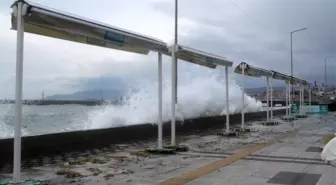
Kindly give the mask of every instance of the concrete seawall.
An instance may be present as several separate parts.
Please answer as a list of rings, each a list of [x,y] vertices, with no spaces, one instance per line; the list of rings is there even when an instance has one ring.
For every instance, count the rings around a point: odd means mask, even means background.
[[[112,144],[117,144],[150,139],[157,137],[157,126],[150,124],[143,124],[139,125],[135,125],[122,127],[99,129],[95,130],[78,131],[32,136],[27,136],[22,138],[22,159],[34,158],[40,156],[58,154],[69,152],[78,152],[96,148],[108,147]],[[176,128],[177,135],[181,135],[195,133],[209,129],[220,128],[224,128],[226,117],[224,116],[217,116],[215,117],[208,117],[185,120],[183,123],[177,121]],[[0,164],[7,163],[12,160],[13,154],[13,138],[0,140],[0,146],[1,150],[0,155]],[[248,121],[264,120],[266,116],[266,111],[261,112],[245,113],[245,120]],[[241,114],[230,115],[230,122],[232,125],[241,123]],[[163,137],[170,137],[170,122],[168,122],[163,124]],[[285,115],[285,109],[274,111],[274,116]]]
[[[74,104],[90,106],[100,105],[107,104],[121,104],[120,100],[116,100],[111,102],[100,100],[23,100],[23,104],[26,105],[37,105],[41,106],[46,105],[61,105]],[[273,106],[277,105],[275,104],[280,104],[285,107],[286,101],[282,99],[275,99],[277,100],[273,100]],[[0,100],[0,104],[14,104],[15,102],[15,100]],[[310,103],[313,105],[317,105],[321,103],[317,100],[314,100]],[[258,100],[261,101],[263,103],[267,103],[267,101],[265,100]],[[333,102],[332,101],[330,101],[325,104],[329,104]],[[299,103],[299,101],[294,101],[294,103]],[[306,104],[308,104],[308,101],[305,101]],[[268,104],[271,105],[271,102]]]
[[[282,106],[286,106],[286,100],[273,100],[273,106],[278,105],[276,104],[280,104]],[[312,101],[311,104],[314,105],[318,105],[321,104],[317,101]],[[268,102],[265,100],[258,100],[265,104]],[[294,101],[294,104],[298,104],[301,102],[297,101]],[[271,106],[272,102],[269,102],[269,106]],[[309,102],[307,101],[304,102],[307,104],[309,104]]]
[[[23,100],[22,104],[23,103],[25,105],[40,105],[38,106],[47,105],[59,105],[74,104],[90,106],[101,105],[105,104],[108,102],[101,100]],[[0,100],[0,104],[15,104],[15,100]],[[114,103],[113,101],[112,103]]]

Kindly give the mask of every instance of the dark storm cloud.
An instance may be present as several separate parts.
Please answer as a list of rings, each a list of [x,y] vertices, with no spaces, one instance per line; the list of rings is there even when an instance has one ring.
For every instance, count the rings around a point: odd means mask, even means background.
[[[275,70],[289,74],[290,70],[290,31],[302,28],[307,27],[305,31],[293,34],[293,50],[294,76],[304,77],[308,80],[321,80],[324,75],[324,65],[320,62],[324,62],[324,57],[335,54],[335,1],[331,0],[315,1],[317,0],[278,0],[274,1],[262,0],[240,1],[236,0],[218,1],[207,1],[207,4],[200,0],[185,0],[179,2],[179,17],[188,19],[197,22],[201,25],[200,28],[189,33],[191,36],[180,38],[180,43],[224,56],[235,61],[235,65],[242,60],[250,61],[262,67]],[[170,2],[158,2],[153,4],[153,8],[173,17],[173,1]],[[208,27],[214,27],[222,31],[222,35],[216,35]],[[333,76],[329,74],[330,82]]]
[[[184,45],[223,56],[234,61],[234,67],[240,62],[245,61],[257,66],[290,74],[290,31],[305,27],[309,30],[293,34],[293,50],[294,76],[313,82],[315,79],[319,82],[324,81],[324,58],[335,54],[335,0],[206,0],[179,0],[179,13],[181,29],[192,27],[186,34],[179,34],[179,42]],[[42,89],[47,93],[47,86],[50,92],[58,92],[98,88],[102,86],[109,88],[114,85],[122,87],[124,82],[134,82],[141,78],[155,80],[157,75],[156,66],[156,56],[135,57],[121,63],[116,60],[125,56],[112,57],[92,48],[86,48],[68,43],[64,45],[57,41],[40,40],[28,34],[24,41],[27,41],[24,72],[26,77],[31,77],[30,82],[25,81],[32,94],[37,91],[39,96]],[[86,15],[90,11],[90,18],[105,21],[111,24],[119,26],[117,20],[130,23],[130,29],[140,30],[136,23],[143,19],[147,20],[141,26],[162,34],[164,38],[173,26],[174,0],[168,0],[169,2],[152,1],[152,10],[156,10],[155,14],[148,14],[151,10],[145,11],[141,8],[127,9],[129,11],[110,11],[110,6],[117,7],[121,10],[129,4],[135,4],[139,2],[135,0],[119,1],[113,1],[105,0],[105,3],[88,3],[92,1],[73,0],[66,3],[62,1],[44,1],[43,4],[73,13],[76,6],[75,14]],[[0,20],[4,23],[0,32],[3,36],[0,47],[2,59],[0,70],[0,87],[14,86],[10,90],[14,96],[15,52],[15,32],[9,30],[11,0],[0,0],[0,16]],[[328,83],[336,80],[336,67],[331,59],[328,63]],[[246,87],[264,86],[266,80],[255,78],[246,78]],[[70,47],[62,52],[47,51],[46,45],[61,49],[69,45]],[[166,59],[164,68],[167,79],[170,74],[170,58]],[[83,53],[100,53],[94,57],[87,55],[82,56],[82,52],[75,52],[83,49]],[[179,65],[179,71],[188,70],[195,65],[191,64],[184,69],[184,65]],[[191,25],[184,25],[183,18],[192,21]],[[172,22],[167,22],[167,17],[161,14],[170,16]],[[274,81],[275,84],[283,85],[282,81]],[[148,19],[153,15],[158,15],[156,19]],[[64,79],[56,79],[60,76],[69,76]],[[240,76],[235,74],[236,79],[240,81]],[[140,1],[147,7],[148,2]],[[76,7],[79,3],[83,5],[80,8]],[[82,59],[83,63],[75,62]],[[139,14],[144,15],[140,20]],[[163,23],[170,26],[164,27]],[[121,24],[123,28],[129,28]],[[88,59],[92,62],[84,62]],[[96,62],[105,59],[106,61]]]

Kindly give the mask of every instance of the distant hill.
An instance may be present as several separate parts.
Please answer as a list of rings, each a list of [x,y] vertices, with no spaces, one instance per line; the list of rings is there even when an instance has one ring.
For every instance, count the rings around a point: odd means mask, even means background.
[[[45,99],[52,100],[102,100],[100,99],[107,100],[114,100],[119,99],[126,94],[125,90],[117,89],[101,89],[103,90],[97,89],[92,90],[81,91],[71,94],[58,94],[51,96],[45,98]]]

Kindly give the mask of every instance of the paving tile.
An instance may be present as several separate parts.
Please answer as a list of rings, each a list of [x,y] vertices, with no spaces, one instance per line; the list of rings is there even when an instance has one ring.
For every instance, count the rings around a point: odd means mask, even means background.
[[[209,185],[218,183],[223,181],[223,179],[222,178],[214,177],[203,177],[205,176],[201,177],[192,181],[187,183],[186,185],[205,185],[205,184]]]
[[[319,180],[321,176],[320,174],[308,174],[310,175],[306,175],[297,183],[293,185],[316,185]]]
[[[301,152],[297,151],[299,152],[287,152],[283,151],[279,152],[280,151],[277,151],[273,152],[269,154],[270,156],[279,157],[299,157],[299,156]]]
[[[314,174],[302,173],[290,172],[282,171],[277,174],[268,181],[266,182],[269,183],[274,183],[286,185],[316,185],[316,184],[319,180],[321,176],[321,174]]]
[[[249,178],[249,177],[238,175],[234,176],[232,176],[221,179],[220,181],[212,184],[210,185],[222,185],[224,184],[227,185],[225,184],[230,185],[240,185],[245,179]],[[206,183],[204,184],[202,185],[209,185]]]
[[[299,157],[304,158],[310,158],[317,159],[321,159],[321,157],[320,153],[312,152],[304,152],[300,153]]]
[[[336,183],[336,171],[335,167],[329,166],[322,174],[321,178],[319,179],[318,183],[322,184],[326,184],[333,185]]]
[[[250,177],[246,179],[239,184],[240,185],[261,185],[265,184],[268,180],[268,179],[256,177]]]
[[[279,164],[278,162],[279,169],[284,170],[282,171],[298,172],[303,172],[301,171],[307,167],[307,164],[291,163],[281,163]]]
[[[207,182],[199,181],[193,180],[195,181],[192,181],[186,184],[187,185],[203,185]]]
[[[298,172],[302,172],[307,166],[307,164],[293,163],[282,163],[278,162],[262,161],[256,161],[256,166],[258,166],[258,169],[268,170],[279,171],[283,171]]]
[[[324,165],[320,165],[310,164],[301,172],[310,173],[319,173],[323,174],[324,172],[328,170],[332,170],[333,167],[332,166]]]
[[[335,182],[332,183],[334,184],[330,184],[330,182],[319,182],[315,185],[335,185]]]
[[[267,179],[269,179],[276,175],[279,171],[277,170],[273,170],[267,169],[269,170],[263,169],[261,169],[256,172],[257,173],[252,174],[253,177],[257,177]]]
[[[280,143],[275,143],[275,144],[268,146],[264,148],[257,152],[255,153],[257,154],[266,153],[270,153],[275,151],[281,147],[282,147],[282,144]]]
[[[319,147],[310,147],[306,149],[305,152],[312,152],[321,153],[322,151],[323,150]]]

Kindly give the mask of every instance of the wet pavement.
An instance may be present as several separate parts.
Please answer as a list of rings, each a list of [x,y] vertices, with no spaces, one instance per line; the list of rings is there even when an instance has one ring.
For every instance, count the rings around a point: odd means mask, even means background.
[[[205,184],[218,185],[303,185],[335,185],[336,181],[336,170],[335,165],[331,165],[326,163],[320,159],[321,147],[320,139],[325,135],[334,134],[336,131],[336,122],[332,114],[328,116],[325,116],[317,122],[309,119],[302,123],[303,126],[293,135],[280,140],[275,143],[260,150],[254,154],[241,159],[232,164],[219,168],[215,171],[186,183],[189,185],[201,185]]]
[[[310,179],[309,182],[318,182],[310,185],[333,185],[336,172],[334,167],[326,164],[320,160],[319,141],[325,134],[334,134],[336,130],[334,114],[320,116],[316,115],[289,123],[285,123],[279,120],[280,124],[272,126],[264,126],[256,122],[247,124],[248,127],[256,130],[255,132],[247,133],[232,138],[216,135],[222,130],[210,130],[198,135],[183,136],[178,138],[179,143],[189,147],[189,151],[170,155],[153,155],[142,151],[148,147],[155,147],[155,141],[144,142],[136,144],[117,145],[93,152],[89,151],[66,156],[66,160],[56,160],[51,164],[26,168],[22,172],[22,180],[34,179],[42,181],[42,184],[101,185],[111,184],[116,185],[136,185],[169,184],[169,179],[178,178],[188,172],[196,173],[191,180],[178,184],[214,184],[229,185],[238,184],[261,185],[270,183],[294,185],[302,184],[287,184],[301,178],[303,183]],[[226,166],[223,162],[218,169],[205,175],[197,175],[198,170],[207,165],[216,163],[234,156],[238,153],[255,146],[272,141],[276,138],[292,131],[298,131],[295,135],[276,141],[272,144],[244,157],[237,158],[235,162]],[[0,177],[4,179],[11,179],[11,173],[1,173]],[[295,179],[289,182],[280,181],[289,178]],[[169,139],[164,141],[168,143]]]

